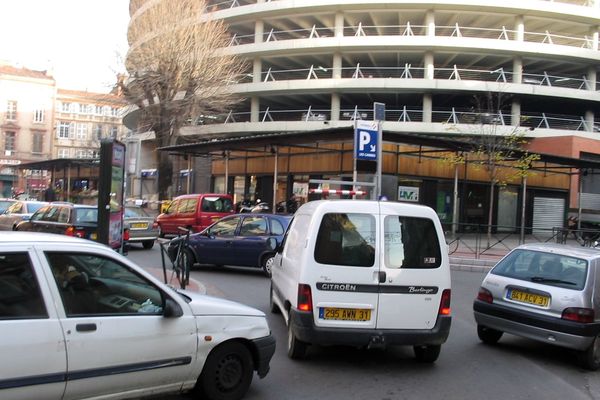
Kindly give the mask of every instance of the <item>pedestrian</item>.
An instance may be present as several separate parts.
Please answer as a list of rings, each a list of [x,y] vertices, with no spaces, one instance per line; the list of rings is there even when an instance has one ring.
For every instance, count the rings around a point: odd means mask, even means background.
[[[52,202],[55,201],[56,194],[54,190],[51,185],[47,187],[44,193],[44,200],[48,202]]]

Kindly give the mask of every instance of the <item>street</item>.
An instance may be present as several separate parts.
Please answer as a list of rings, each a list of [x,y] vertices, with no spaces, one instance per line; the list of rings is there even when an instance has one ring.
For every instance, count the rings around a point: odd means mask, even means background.
[[[434,365],[416,363],[411,347],[392,348],[385,351],[337,347],[326,348],[311,346],[306,360],[292,361],[286,355],[286,326],[281,316],[269,313],[269,280],[258,270],[229,267],[196,266],[190,276],[205,285],[209,294],[248,304],[265,312],[277,341],[277,350],[271,362],[271,371],[264,380],[255,377],[245,400],[261,400],[342,399],[346,400],[375,399],[387,400],[420,398],[431,399],[567,399],[600,399],[600,373],[583,370],[576,363],[574,354],[570,351],[505,334],[497,346],[484,345],[478,340],[472,312],[472,303],[484,274],[476,272],[452,271],[452,329],[447,343],[443,345],[440,357]],[[156,245],[151,251],[135,247],[130,250],[128,257],[143,267],[160,267],[160,248]],[[173,396],[168,399],[187,398],[184,396]]]

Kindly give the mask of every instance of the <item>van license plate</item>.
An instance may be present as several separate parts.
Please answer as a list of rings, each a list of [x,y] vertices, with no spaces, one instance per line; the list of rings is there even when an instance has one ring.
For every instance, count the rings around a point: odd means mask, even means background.
[[[371,316],[371,309],[362,309],[340,308],[335,308],[325,307],[320,309],[319,314],[319,319],[332,320],[338,320],[361,321],[366,321],[370,320]]]
[[[544,307],[548,306],[549,302],[549,297],[530,293],[524,292],[519,290],[511,289],[508,294],[508,298],[512,300],[524,303],[531,304]]]

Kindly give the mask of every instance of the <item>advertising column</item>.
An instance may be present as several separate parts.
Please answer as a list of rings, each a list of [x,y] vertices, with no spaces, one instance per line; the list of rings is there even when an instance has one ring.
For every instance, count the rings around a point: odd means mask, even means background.
[[[124,183],[125,149],[125,144],[111,139],[102,141],[100,152],[100,172],[98,192],[98,230],[99,236],[98,241],[118,250],[122,248],[123,241]]]

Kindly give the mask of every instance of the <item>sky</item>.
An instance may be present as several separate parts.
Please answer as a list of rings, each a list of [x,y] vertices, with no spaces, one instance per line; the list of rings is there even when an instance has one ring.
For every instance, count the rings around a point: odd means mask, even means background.
[[[127,27],[129,20],[129,0],[0,0],[0,61],[7,61],[23,67],[35,70],[53,69],[58,88],[108,93],[116,81],[116,73],[124,71],[123,60],[127,50]]]

